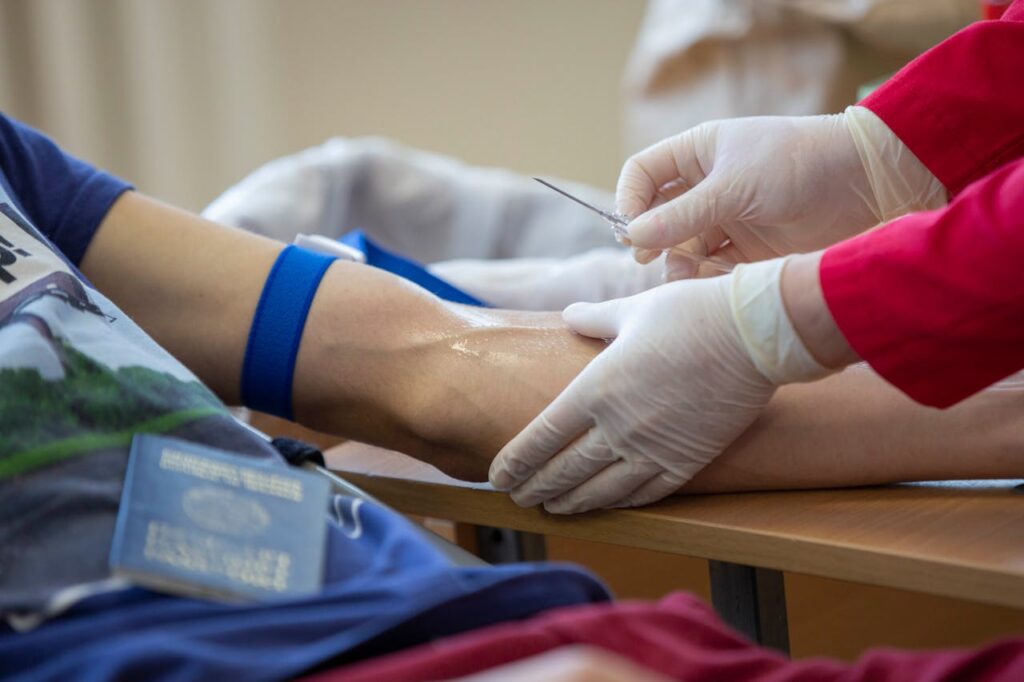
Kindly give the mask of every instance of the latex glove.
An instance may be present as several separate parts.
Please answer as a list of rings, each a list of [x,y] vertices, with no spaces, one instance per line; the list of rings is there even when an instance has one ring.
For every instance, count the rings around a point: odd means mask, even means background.
[[[463,259],[432,264],[428,268],[431,272],[492,305],[504,308],[526,310],[560,310],[574,302],[597,302],[633,295],[661,284],[663,280],[661,263],[637,264],[629,250],[620,248],[602,248],[564,259],[551,258],[535,259],[488,260]]]
[[[536,419],[502,449],[490,468],[490,481],[497,489],[512,489],[512,498],[523,507],[542,503],[552,513],[573,513],[598,508],[648,504],[675,491],[737,438],[754,421],[780,383],[815,379],[830,373],[811,356],[795,333],[782,304],[779,283],[784,262],[780,259],[741,267],[725,277],[674,282],[628,298],[596,304],[574,304],[563,311],[564,320],[576,333],[613,340]]]
[[[665,248],[681,244],[703,255],[716,254],[728,260],[743,262],[817,250],[857,234],[877,224],[909,212],[940,207],[948,200],[945,188],[874,113],[864,107],[849,107],[843,114],[826,116],[737,118],[709,122],[647,148],[629,159],[621,171],[616,194],[616,211],[635,218],[627,228],[639,262],[649,262]],[[670,256],[665,268],[673,279],[694,273],[692,263]]]

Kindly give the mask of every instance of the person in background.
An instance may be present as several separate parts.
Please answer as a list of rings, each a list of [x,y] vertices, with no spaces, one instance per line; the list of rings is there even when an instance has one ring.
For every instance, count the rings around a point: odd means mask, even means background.
[[[979,0],[650,0],[624,75],[625,148],[629,155],[674,134],[710,120],[761,115],[804,116],[840,111],[857,100],[860,87],[896,72],[915,57],[979,17]]]

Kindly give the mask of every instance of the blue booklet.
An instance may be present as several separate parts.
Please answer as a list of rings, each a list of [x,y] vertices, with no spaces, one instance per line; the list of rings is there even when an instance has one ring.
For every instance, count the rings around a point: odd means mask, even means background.
[[[149,588],[172,593],[233,602],[299,596],[317,592],[322,586],[326,536],[326,516],[330,491],[328,480],[314,474],[283,467],[276,467],[225,451],[172,438],[140,434],[133,439],[110,557],[112,572]]]

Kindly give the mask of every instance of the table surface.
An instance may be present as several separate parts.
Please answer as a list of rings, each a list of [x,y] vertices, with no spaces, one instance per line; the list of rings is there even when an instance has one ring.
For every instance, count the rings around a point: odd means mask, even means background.
[[[1024,491],[1015,488],[1022,481],[950,481],[849,489],[679,496],[645,508],[596,512],[568,517],[551,515],[538,508],[522,509],[487,485],[456,481],[427,465],[400,454],[348,442],[327,452],[328,468],[380,500],[405,513],[621,545],[898,588],[1024,609]]]

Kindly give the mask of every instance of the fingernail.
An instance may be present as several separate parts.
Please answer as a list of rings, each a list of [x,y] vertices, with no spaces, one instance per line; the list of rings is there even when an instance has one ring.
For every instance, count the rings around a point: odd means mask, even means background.
[[[575,513],[574,508],[561,504],[561,505],[555,502],[545,502],[543,506],[548,513],[560,515],[566,515]]]
[[[688,279],[697,274],[698,265],[688,262],[684,262],[670,265],[666,263],[665,269],[663,274],[665,282],[670,282],[682,279]]]
[[[491,471],[489,474],[489,480],[491,484],[495,489],[505,491],[509,490],[513,486],[514,480],[507,470],[502,468],[495,471]]]
[[[508,490],[514,485],[514,479],[505,464],[500,452],[492,462],[489,471],[488,479],[493,487],[498,490]]]
[[[567,306],[563,311],[563,315],[568,314],[570,315],[584,310],[586,306],[591,305],[590,303],[586,302],[576,302]]]
[[[517,505],[525,508],[534,506],[540,502],[534,495],[527,495],[517,494],[515,490],[513,490],[510,496]]]
[[[647,229],[646,226],[649,221],[647,220],[635,219],[626,224],[624,238],[631,243],[638,238],[643,242],[643,236]]]
[[[581,302],[571,304],[564,309],[562,313],[563,322],[571,326],[573,325],[573,319],[578,315],[584,314],[589,306],[593,304],[582,302]]]
[[[661,250],[649,249],[634,247],[634,259],[639,263],[643,265],[649,264],[661,255]]]
[[[644,207],[641,202],[633,197],[619,201],[618,199],[615,204],[615,212],[628,220],[632,220],[644,211]]]

